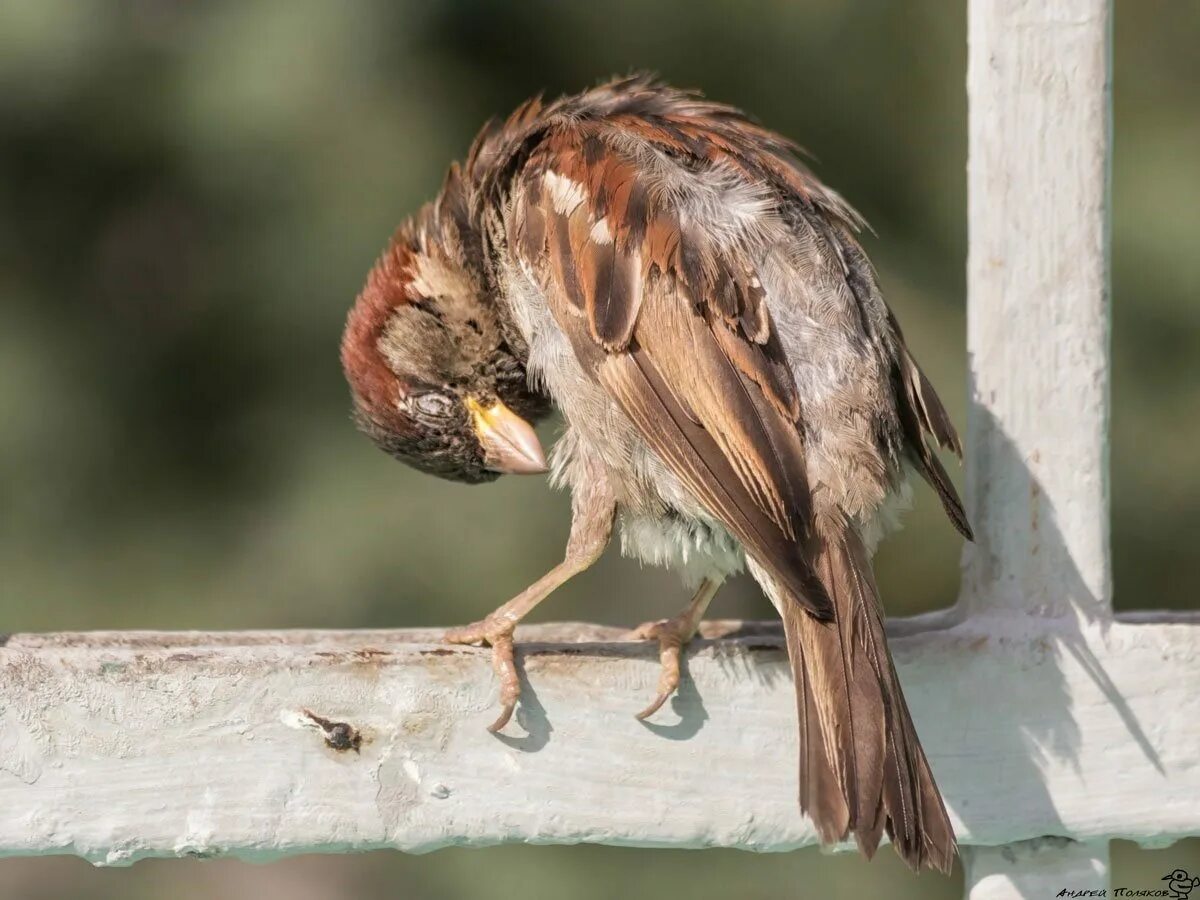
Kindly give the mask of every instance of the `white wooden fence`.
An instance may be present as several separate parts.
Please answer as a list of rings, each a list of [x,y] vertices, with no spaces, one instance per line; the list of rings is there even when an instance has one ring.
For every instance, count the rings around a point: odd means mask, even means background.
[[[592,626],[540,626],[523,630],[525,687],[513,737],[485,732],[496,705],[487,651],[441,645],[432,631],[13,635],[0,650],[0,854],[75,853],[98,862],[124,863],[146,856],[231,854],[249,858],[382,847],[418,850],[451,844],[595,841],[639,846],[789,848],[811,844],[814,833],[796,809],[794,700],[779,634],[772,626],[710,623],[689,656],[690,676],[662,722],[642,725],[631,714],[653,691],[659,668],[652,646],[611,642],[616,632]],[[1200,829],[1200,616],[1113,616],[1108,540],[1108,197],[1111,9],[1108,0],[970,0],[970,182],[968,503],[979,540],[966,550],[963,598],[946,613],[890,623],[893,645],[912,710],[963,845],[970,900],[1052,896],[1062,889],[1097,889],[1108,883],[1107,840],[1118,836],[1158,847]]]

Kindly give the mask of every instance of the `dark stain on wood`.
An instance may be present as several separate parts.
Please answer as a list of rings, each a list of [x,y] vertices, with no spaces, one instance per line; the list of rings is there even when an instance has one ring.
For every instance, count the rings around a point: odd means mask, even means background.
[[[362,737],[358,729],[348,723],[333,721],[318,715],[305,708],[302,712],[321,729],[327,746],[339,752],[351,750],[359,754],[362,741]]]

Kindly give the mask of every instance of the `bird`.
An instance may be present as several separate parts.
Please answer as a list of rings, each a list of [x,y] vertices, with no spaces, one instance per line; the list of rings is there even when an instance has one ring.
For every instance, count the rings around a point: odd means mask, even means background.
[[[949,871],[957,850],[954,831],[906,704],[884,634],[883,609],[869,560],[907,502],[913,472],[932,486],[956,530],[971,540],[971,525],[936,449],[962,454],[961,442],[937,393],[913,357],[857,236],[866,224],[850,205],[811,173],[798,146],[729,105],[635,74],[551,102],[535,96],[502,121],[486,123],[435,206],[455,209],[448,246],[435,247],[446,229],[425,224],[422,250],[464,267],[453,276],[494,319],[499,349],[518,361],[530,393],[553,404],[565,426],[549,457],[550,482],[571,492],[572,524],[562,563],[481,621],[447,632],[448,642],[489,644],[500,685],[501,713],[491,730],[504,728],[520,698],[512,638],[516,624],[559,586],[594,563],[618,529],[623,554],[677,571],[695,594],[679,615],[635,628],[635,636],[659,641],[661,668],[658,694],[638,718],[652,716],[679,685],[679,658],[724,579],[746,568],[779,612],[795,687],[799,733],[799,803],[825,846],[852,839],[871,858],[885,834],[910,868]],[[446,304],[421,266],[402,268],[389,250],[373,272],[349,317],[342,354],[360,420],[383,446],[399,443],[408,462],[449,477],[486,467],[477,447],[460,440],[429,464],[420,439],[392,436],[389,416],[411,373],[397,348],[408,306]],[[477,380],[494,368],[484,346],[456,345],[456,361]],[[360,323],[386,319],[390,293],[405,298],[382,331]]]

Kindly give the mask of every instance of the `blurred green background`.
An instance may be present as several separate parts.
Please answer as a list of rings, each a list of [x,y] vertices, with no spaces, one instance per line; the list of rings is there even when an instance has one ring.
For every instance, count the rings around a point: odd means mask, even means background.
[[[866,242],[911,344],[961,423],[964,402],[965,116],[965,2],[610,0],[603,3],[266,0],[251,2],[8,0],[0,11],[0,629],[346,627],[451,624],[475,619],[558,561],[566,531],[567,501],[535,478],[473,488],[435,481],[393,463],[353,430],[336,351],[344,316],[368,268],[397,222],[435,192],[448,161],[463,154],[478,125],[536,91],[569,91],[639,67],[743,107],[815,153],[817,171],[861,209],[879,234]],[[1119,607],[1195,607],[1200,531],[1200,386],[1195,363],[1200,341],[1200,4],[1121,0],[1115,30],[1113,542]],[[0,860],[0,898],[413,897],[641,897],[674,890],[687,897],[958,897],[961,880],[907,876],[889,851],[869,865],[850,855],[643,851],[596,847],[507,847],[410,857],[395,853],[296,859],[260,866],[231,861],[147,861],[125,870],[96,870],[74,858]],[[889,610],[901,615],[951,604],[957,591],[959,542],[925,493],[907,528],[882,548],[877,567]],[[673,611],[685,597],[671,575],[641,570],[613,553],[546,603],[538,617],[632,624]],[[1116,883],[1146,888],[1176,865],[1200,870],[1200,847],[1189,841],[1162,852],[1115,846]],[[769,608],[745,582],[724,591],[714,616],[766,616]]]

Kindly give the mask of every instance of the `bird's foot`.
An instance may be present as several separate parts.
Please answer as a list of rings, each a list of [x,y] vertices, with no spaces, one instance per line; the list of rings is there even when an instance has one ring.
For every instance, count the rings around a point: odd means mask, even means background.
[[[520,695],[520,685],[514,657],[513,635],[516,622],[492,615],[482,620],[462,627],[448,630],[444,636],[446,642],[453,644],[486,645],[492,647],[492,667],[499,681],[501,712],[499,716],[488,728],[489,732],[496,733],[502,730],[511,718]]]
[[[682,650],[695,634],[699,623],[689,609],[672,618],[644,623],[630,632],[626,637],[635,640],[658,640],[661,668],[657,694],[652,703],[636,715],[637,720],[645,720],[657,712],[677,689],[680,682]]]

